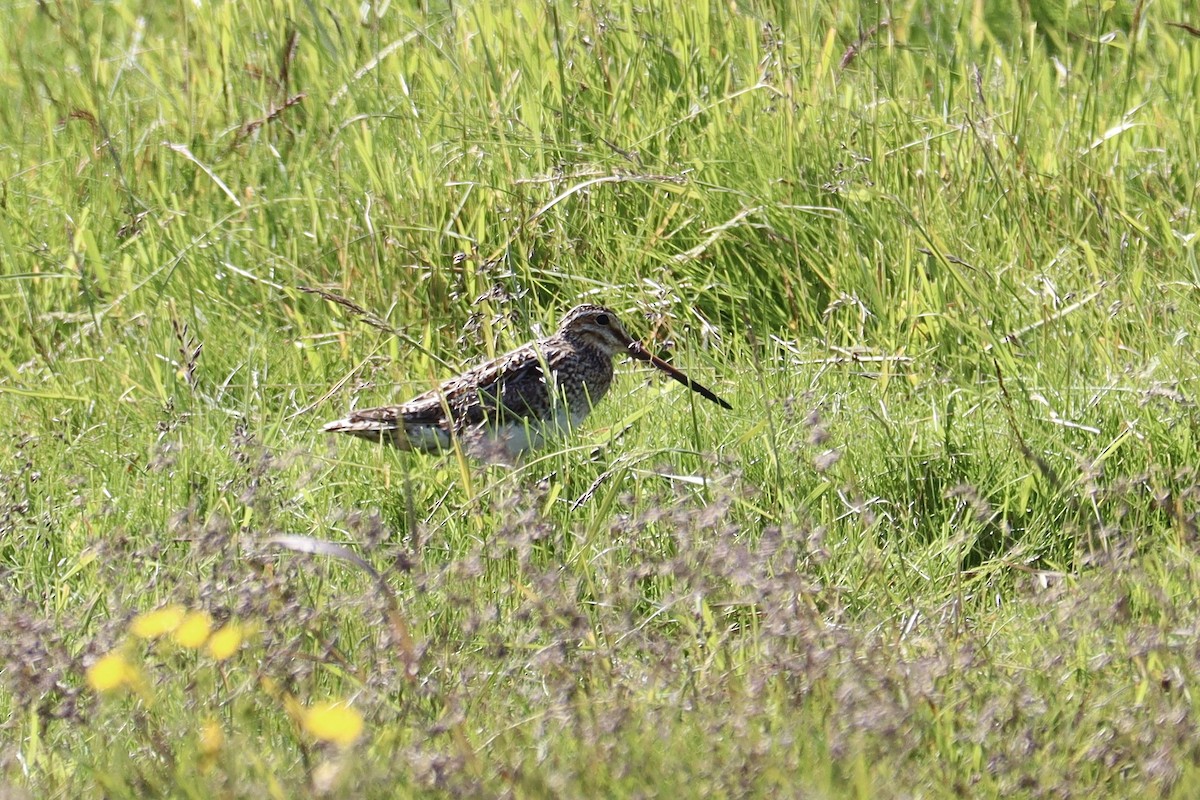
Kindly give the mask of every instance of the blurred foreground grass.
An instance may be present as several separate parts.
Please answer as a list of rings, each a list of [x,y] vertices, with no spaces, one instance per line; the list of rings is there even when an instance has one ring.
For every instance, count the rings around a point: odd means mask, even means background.
[[[145,4],[116,2],[5,3],[0,16],[10,31],[0,71],[0,443],[0,636],[1,791],[44,796],[481,795],[1194,796],[1197,778],[1197,393],[1200,20],[1184,2],[605,5],[516,2],[431,6],[265,2]],[[615,306],[637,332],[737,407],[728,414],[632,366],[580,435],[511,472],[322,438],[319,424],[349,407],[405,399],[462,366],[521,342],[583,298]],[[277,545],[288,535],[329,543],[308,556]],[[328,552],[361,556],[380,578]]]

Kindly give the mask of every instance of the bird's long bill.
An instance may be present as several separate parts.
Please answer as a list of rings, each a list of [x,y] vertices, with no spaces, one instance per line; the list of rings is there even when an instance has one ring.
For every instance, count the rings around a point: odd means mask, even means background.
[[[634,340],[629,345],[628,350],[631,356],[639,360],[648,362],[680,383],[711,401],[731,411],[732,406],[707,388],[691,379],[683,373],[668,363],[650,353],[641,343]]]

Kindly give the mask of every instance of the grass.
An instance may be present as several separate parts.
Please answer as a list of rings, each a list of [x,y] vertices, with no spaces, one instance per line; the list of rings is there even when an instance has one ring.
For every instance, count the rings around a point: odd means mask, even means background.
[[[691,6],[533,2],[322,6],[283,2],[138,4],[7,3],[0,104],[0,469],[0,750],[0,788],[17,796],[776,796],[1194,796],[1200,777],[1197,742],[1197,359],[1200,40],[1191,8],[1182,2],[712,4]],[[325,440],[319,426],[349,408],[409,397],[460,367],[544,332],[580,298],[609,303],[653,346],[735,405],[731,414],[631,365],[580,433],[511,470]],[[129,631],[166,607],[241,639],[232,656],[175,633],[144,640]]]

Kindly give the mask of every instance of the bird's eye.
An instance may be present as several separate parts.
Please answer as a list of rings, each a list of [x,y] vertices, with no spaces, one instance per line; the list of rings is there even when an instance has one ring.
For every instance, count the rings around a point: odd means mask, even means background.
[[[609,324],[609,316],[606,314],[601,314],[596,317],[596,321],[599,325],[606,326]]]

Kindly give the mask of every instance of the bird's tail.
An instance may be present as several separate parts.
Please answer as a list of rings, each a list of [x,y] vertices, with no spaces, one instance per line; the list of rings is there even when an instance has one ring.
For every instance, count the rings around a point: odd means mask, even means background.
[[[374,442],[380,442],[407,449],[408,443],[403,428],[397,421],[394,415],[379,414],[377,409],[354,412],[344,418],[330,422],[323,427],[323,431],[348,434]]]

